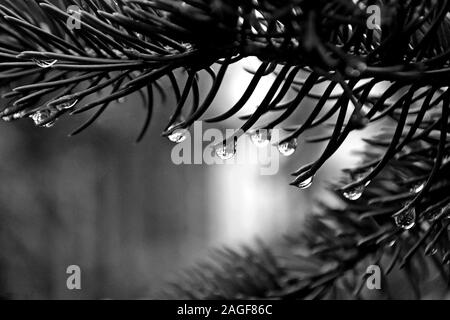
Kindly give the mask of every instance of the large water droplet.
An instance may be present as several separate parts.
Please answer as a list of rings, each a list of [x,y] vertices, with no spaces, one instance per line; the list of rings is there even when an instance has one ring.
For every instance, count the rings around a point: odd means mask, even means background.
[[[343,196],[349,200],[350,200],[354,201],[360,199],[365,189],[365,186],[363,185],[359,186],[358,186],[349,190],[347,190],[343,192]]]
[[[366,181],[364,184],[360,185],[348,190],[343,191],[343,196],[348,199],[353,201],[357,200],[361,197],[364,192],[366,187],[370,184],[371,181]],[[355,175],[355,181],[357,181],[361,180],[365,178],[366,174],[362,172]]]
[[[285,156],[289,156],[295,153],[297,146],[297,139],[295,138],[291,140],[280,144],[278,145],[278,149],[281,154]]]
[[[32,59],[33,62],[38,66],[42,68],[47,68],[51,67],[59,61],[55,59]]]
[[[401,228],[405,230],[408,230],[414,227],[416,218],[416,212],[415,208],[410,208],[410,209],[395,216],[394,219],[396,225]]]
[[[251,133],[251,139],[254,144],[258,147],[265,147],[270,143],[271,137],[271,130],[263,129],[258,129]]]
[[[425,182],[421,183],[419,183],[412,186],[410,190],[411,193],[413,193],[417,194],[421,192],[424,188],[425,186]]]
[[[300,189],[305,189],[309,188],[313,184],[314,176],[312,176],[302,181],[298,182],[295,186],[299,188]]]
[[[47,120],[55,114],[50,110],[46,109],[42,110],[37,111],[31,115],[30,114],[30,118],[34,121],[35,125],[39,126],[48,127],[46,128],[52,127],[55,123],[56,119],[45,123]]]
[[[218,157],[223,160],[228,160],[232,158],[233,158],[236,153],[236,142],[234,141],[235,142],[222,143],[224,144],[215,147],[215,152]]]
[[[77,104],[78,100],[79,99],[71,99],[73,100],[66,101],[56,105],[55,104],[55,108],[60,111],[65,110],[71,109]]]
[[[180,121],[170,126],[166,131],[171,133],[167,136],[170,141],[176,143],[180,143],[186,140],[187,136],[187,132],[188,132],[186,128],[175,128],[181,124],[183,123]]]
[[[169,136],[168,134],[168,139],[173,142],[176,143],[180,143],[186,140],[187,136],[186,137],[187,130],[185,129],[175,129]]]

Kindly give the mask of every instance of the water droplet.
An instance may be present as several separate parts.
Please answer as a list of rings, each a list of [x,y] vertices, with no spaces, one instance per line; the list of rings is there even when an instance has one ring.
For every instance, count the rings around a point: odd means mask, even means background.
[[[417,184],[411,187],[410,192],[413,193],[417,194],[421,192],[424,188],[425,187],[425,183],[421,183]]]
[[[271,137],[271,130],[263,129],[258,129],[251,133],[251,139],[255,146],[260,147],[265,147],[270,143]]]
[[[232,158],[233,158],[236,153],[236,141],[232,142],[224,143],[223,144],[216,147],[215,148],[215,152],[218,157],[223,160],[228,160]]]
[[[33,62],[38,66],[42,68],[47,68],[51,67],[59,61],[55,59],[50,60],[40,59],[32,59]]]
[[[30,118],[34,121],[35,125],[40,126],[46,127],[47,128],[51,127],[55,124],[56,120],[51,121],[44,124],[43,123],[47,121],[49,121],[47,120],[55,114],[50,110],[46,109],[42,110],[37,111],[31,115],[30,114]]]
[[[348,199],[353,201],[357,200],[361,197],[364,192],[366,187],[372,182],[367,180],[364,184],[360,185],[348,190],[343,191],[343,196]],[[365,178],[366,177],[366,173],[362,172],[355,174],[355,181],[359,181]]]
[[[399,214],[394,217],[395,224],[399,227],[405,230],[408,230],[414,227],[416,218],[416,212],[414,208],[412,208],[408,210]]]
[[[287,142],[282,143],[278,145],[278,149],[281,154],[285,156],[289,156],[295,153],[297,146],[297,139],[295,138]]]
[[[121,97],[117,99],[117,103],[121,104],[126,102],[126,98],[125,97]]]
[[[13,119],[19,119],[25,116],[26,112],[24,111],[21,111],[17,112],[12,115]]]
[[[298,187],[300,189],[305,189],[309,188],[313,184],[314,176],[312,176],[308,178],[302,181],[301,181],[294,186]]]
[[[65,110],[71,109],[72,108],[77,104],[78,100],[79,99],[71,99],[73,100],[66,101],[56,105],[55,108],[60,111]]]
[[[168,134],[168,139],[173,142],[176,143],[180,143],[186,140],[187,136],[186,135],[187,130],[185,129],[175,129],[169,136]]]
[[[2,120],[6,122],[8,122],[12,120],[13,120],[12,116],[2,116]]]
[[[354,201],[360,199],[365,189],[365,186],[363,185],[359,185],[361,186],[358,186],[349,190],[347,190],[343,192],[343,196],[349,200],[350,200]]]

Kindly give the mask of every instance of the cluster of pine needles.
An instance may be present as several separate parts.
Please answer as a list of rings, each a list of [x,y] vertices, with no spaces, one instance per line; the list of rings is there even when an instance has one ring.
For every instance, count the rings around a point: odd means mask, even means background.
[[[326,144],[319,158],[294,172],[293,186],[306,187],[319,169],[340,147],[352,131],[362,129],[378,121],[388,119],[393,123],[380,134],[367,140],[368,148],[362,155],[361,165],[346,171],[346,178],[335,186],[336,194],[346,202],[345,209],[336,209],[323,205],[322,213],[313,216],[300,233],[292,236],[278,249],[245,249],[240,253],[228,250],[218,251],[218,264],[204,266],[189,272],[189,281],[174,287],[170,294],[178,297],[201,298],[315,298],[359,296],[365,280],[367,265],[380,265],[386,280],[393,270],[402,269],[416,297],[421,295],[421,282],[430,270],[440,275],[444,284],[449,282],[450,169],[448,136],[450,55],[450,0],[183,0],[0,0],[0,84],[5,104],[0,116],[5,122],[30,118],[38,126],[51,127],[60,117],[89,112],[90,119],[72,133],[77,135],[94,123],[113,102],[135,93],[141,96],[146,111],[136,140],[143,138],[150,124],[156,95],[173,95],[177,102],[162,134],[171,137],[180,130],[187,130],[198,120],[215,124],[239,115],[243,125],[220,145],[232,147],[245,132],[259,139],[270,139],[270,131],[278,127],[287,134],[279,141],[270,141],[286,149],[296,147],[297,141],[314,128],[331,124],[332,132],[312,140]],[[204,120],[220,88],[229,66],[247,57],[256,57],[261,61],[240,99],[223,113]],[[240,114],[263,78],[270,74],[274,80],[260,103],[250,115]],[[380,24],[371,29],[367,23],[369,6],[381,8]],[[314,105],[303,123],[295,126],[287,122],[306,105]],[[211,79],[211,84],[204,94],[199,87],[199,78]],[[163,83],[167,78],[170,84],[168,89]]]

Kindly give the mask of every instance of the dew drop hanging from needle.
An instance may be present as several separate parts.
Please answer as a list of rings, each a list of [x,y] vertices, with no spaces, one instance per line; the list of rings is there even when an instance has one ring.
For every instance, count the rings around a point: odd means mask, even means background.
[[[169,136],[168,134],[168,139],[172,142],[177,143],[181,143],[186,140],[187,136],[186,135],[186,129],[176,129],[178,130],[174,130]]]
[[[300,189],[307,189],[312,186],[314,178],[314,176],[311,176],[306,179],[295,184],[296,187]]]
[[[366,188],[370,183],[370,181],[368,181],[363,184],[361,184],[357,186],[347,190],[344,190],[342,194],[347,199],[353,201],[360,199],[364,192]],[[356,176],[355,180],[358,181],[364,178],[365,177],[364,173],[361,173]]]
[[[223,160],[228,160],[234,157],[236,153],[236,145],[237,143],[235,139],[231,142],[225,142],[215,147],[215,152],[218,157]]]
[[[296,138],[293,138],[292,140],[285,142],[282,143],[278,145],[278,149],[281,154],[285,156],[290,156],[295,153],[298,144]]]
[[[394,217],[395,224],[399,227],[405,230],[408,230],[414,227],[415,225],[416,216],[416,212],[415,208],[410,208],[410,209],[404,212],[402,212]]]
[[[187,129],[182,128],[178,129],[173,129],[177,126],[182,122],[180,122],[170,126],[167,130],[167,132],[171,132],[170,133],[167,137],[170,141],[176,143],[180,143],[186,140],[187,138]]]
[[[254,145],[258,147],[265,147],[270,143],[271,137],[271,130],[263,129],[257,129],[251,133],[251,139]]]
[[[56,120],[57,119],[47,122],[46,124],[46,121],[50,120],[48,119],[54,115],[54,113],[53,112],[47,109],[43,110],[41,110],[37,111],[31,115],[30,116],[36,126],[42,126],[47,128],[51,127],[55,124]]]
[[[343,192],[343,196],[347,199],[353,201],[360,199],[363,193],[365,188],[362,185]]]

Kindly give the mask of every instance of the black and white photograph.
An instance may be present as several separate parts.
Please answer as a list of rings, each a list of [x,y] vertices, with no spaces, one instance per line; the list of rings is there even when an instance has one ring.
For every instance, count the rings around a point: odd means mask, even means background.
[[[0,0],[0,300],[173,301],[159,311],[177,319],[230,318],[266,319],[281,315],[281,302],[299,305],[305,300],[450,300],[450,0]]]

